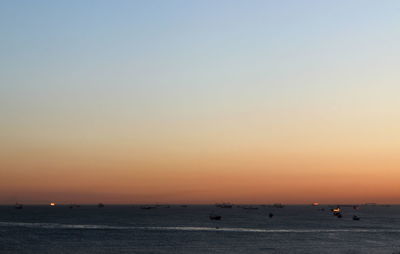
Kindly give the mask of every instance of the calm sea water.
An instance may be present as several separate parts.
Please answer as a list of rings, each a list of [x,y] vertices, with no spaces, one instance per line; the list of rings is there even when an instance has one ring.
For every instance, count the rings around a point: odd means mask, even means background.
[[[258,210],[246,210],[236,206],[231,209],[209,206],[190,206],[186,208],[179,206],[164,207],[148,210],[142,209],[138,206],[107,206],[103,207],[87,206],[71,209],[67,206],[25,206],[20,211],[11,206],[0,206],[0,253],[391,253],[400,253],[400,206],[361,206],[359,210],[348,207],[343,208],[343,218],[338,218],[332,215],[327,206],[288,206],[281,208],[260,205]],[[222,221],[211,221],[208,217],[211,211],[222,216]],[[352,220],[352,215],[357,215],[362,219],[358,221]],[[270,212],[274,214],[273,218],[267,217]],[[326,211],[319,211],[323,207]]]

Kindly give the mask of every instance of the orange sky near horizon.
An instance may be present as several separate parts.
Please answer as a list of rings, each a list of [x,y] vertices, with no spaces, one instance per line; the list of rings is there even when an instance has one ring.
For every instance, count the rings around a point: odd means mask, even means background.
[[[60,203],[189,203],[193,204],[214,203],[223,201],[237,203],[273,203],[278,202],[298,204],[315,202],[326,203],[365,203],[369,202],[390,203],[399,203],[400,186],[398,185],[400,161],[395,153],[387,152],[378,144],[368,149],[361,150],[344,143],[340,149],[336,148],[332,151],[317,144],[305,145],[291,143],[293,147],[281,147],[266,143],[250,144],[243,141],[233,140],[221,139],[220,143],[216,140],[199,142],[197,147],[185,151],[186,141],[181,140],[163,148],[159,145],[141,149],[129,143],[103,146],[82,143],[79,147],[61,147],[51,146],[38,148],[29,146],[11,151],[2,150],[2,167],[9,170],[0,172],[1,186],[0,203],[22,202],[27,203],[47,203],[53,201]],[[331,144],[345,142],[331,140]],[[290,145],[288,140],[284,146]]]
[[[0,173],[0,203],[45,203],[53,201],[61,203],[212,203],[225,201],[236,203],[271,203],[275,202],[292,203],[364,203],[369,202],[400,203],[400,160],[397,150],[400,146],[399,123],[393,120],[397,112],[368,110],[364,111],[349,101],[339,105],[347,110],[333,110],[318,102],[324,108],[310,107],[301,110],[293,108],[281,114],[260,113],[253,109],[246,114],[232,112],[230,117],[201,117],[197,119],[183,114],[176,119],[165,119],[158,124],[154,124],[155,118],[141,124],[128,118],[115,122],[103,122],[99,128],[93,128],[93,122],[102,120],[92,116],[72,128],[67,127],[69,122],[60,118],[54,122],[25,120],[25,124],[8,130],[0,147],[0,165],[2,169]],[[363,109],[369,109],[366,101]]]

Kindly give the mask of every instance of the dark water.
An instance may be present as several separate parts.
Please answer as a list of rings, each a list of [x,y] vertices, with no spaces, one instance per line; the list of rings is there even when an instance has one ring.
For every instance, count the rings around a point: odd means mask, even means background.
[[[287,206],[283,209],[260,205],[258,210],[247,210],[237,207],[230,209],[211,206],[190,206],[186,208],[178,206],[164,207],[148,210],[140,209],[140,206],[107,206],[101,209],[94,206],[83,206],[71,209],[67,206],[26,206],[19,211],[12,206],[0,206],[0,253],[350,253],[400,253],[400,206],[361,206],[359,210],[348,207],[343,208],[343,218],[339,219],[331,214],[325,205],[325,211],[319,211],[323,206],[316,207],[308,206]],[[211,221],[208,217],[211,211],[222,216],[222,221]],[[358,221],[352,220],[352,215],[357,215],[362,219]],[[267,218],[270,212],[274,213],[274,218]]]

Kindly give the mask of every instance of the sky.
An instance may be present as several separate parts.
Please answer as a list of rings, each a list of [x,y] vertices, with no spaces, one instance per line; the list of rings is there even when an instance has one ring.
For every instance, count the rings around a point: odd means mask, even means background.
[[[315,0],[249,1],[226,0],[216,1],[153,0],[149,1],[37,1],[0,1],[0,205],[18,202],[36,204],[52,202],[65,203],[185,203],[198,204],[222,202],[243,203],[282,203],[301,204],[314,202],[327,203],[400,203],[400,1],[375,1],[319,1]]]

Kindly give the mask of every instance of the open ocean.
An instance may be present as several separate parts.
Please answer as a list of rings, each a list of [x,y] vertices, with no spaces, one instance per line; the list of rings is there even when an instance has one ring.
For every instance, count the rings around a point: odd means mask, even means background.
[[[0,206],[0,253],[206,253],[355,253],[400,253],[400,206],[361,206],[357,211],[350,207],[343,207],[343,218],[338,218],[332,215],[328,206],[287,206],[280,208],[269,206],[258,206],[258,210],[248,210],[235,206],[231,209],[212,206],[189,205],[187,208],[172,204],[169,208],[163,206],[148,210],[132,205],[107,205],[101,209],[96,206],[82,205],[81,207],[71,209],[67,206],[26,206],[19,210],[11,206]],[[211,221],[208,216],[212,212],[223,217],[221,221]],[[360,220],[356,221],[352,219],[353,215],[360,216]],[[268,213],[274,213],[273,219],[268,217]],[[325,211],[319,210],[325,207]]]

